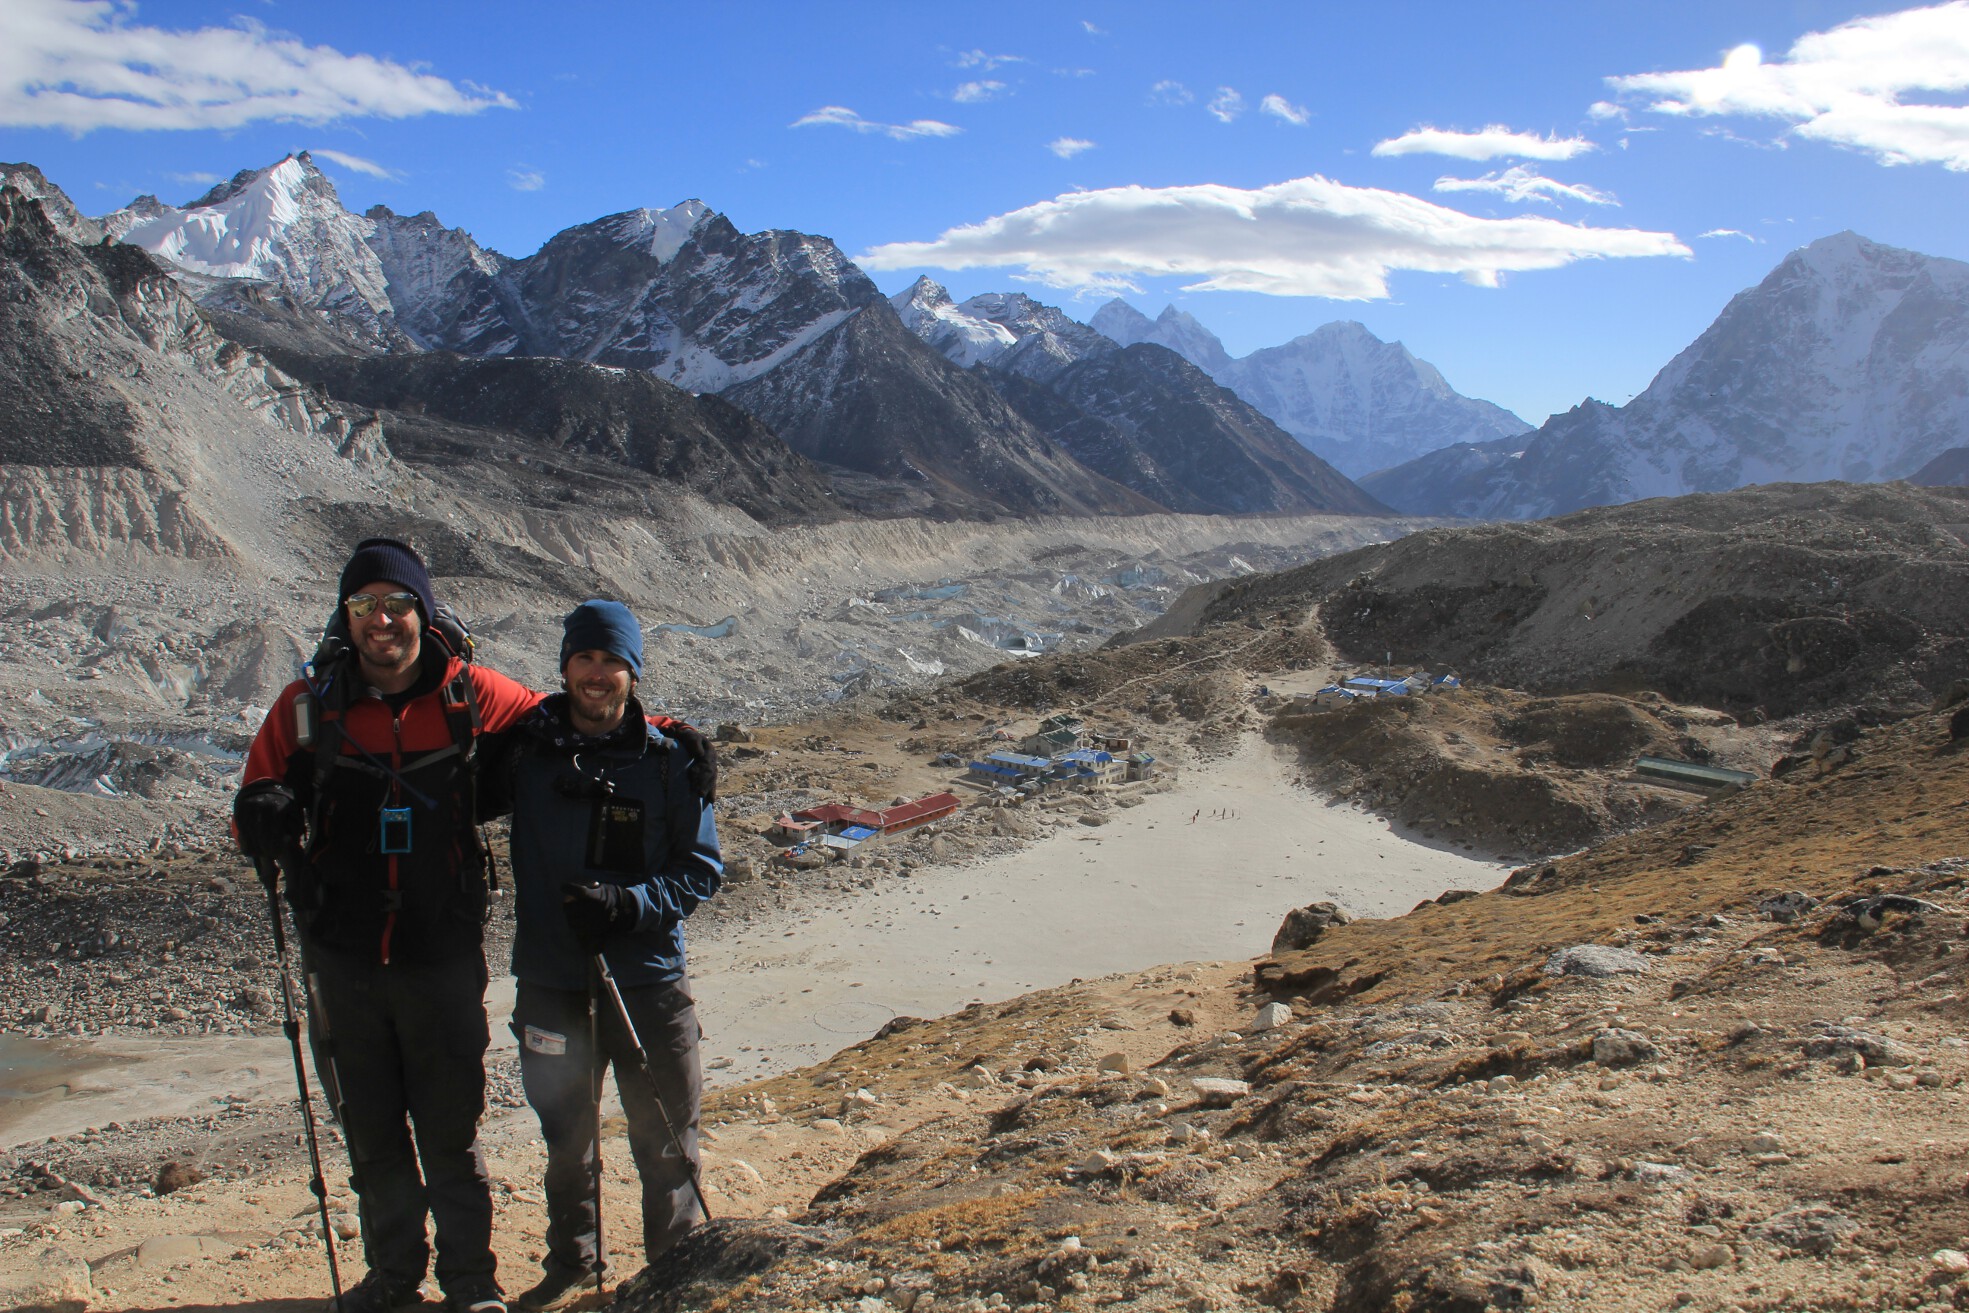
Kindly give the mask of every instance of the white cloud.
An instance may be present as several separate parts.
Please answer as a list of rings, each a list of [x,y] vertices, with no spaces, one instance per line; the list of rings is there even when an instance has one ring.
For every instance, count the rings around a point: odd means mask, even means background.
[[[1445,176],[1436,180],[1432,189],[1438,192],[1482,192],[1498,194],[1514,202],[1534,201],[1552,203],[1561,200],[1572,200],[1595,205],[1619,205],[1618,200],[1610,193],[1582,184],[1571,184],[1543,176],[1529,166],[1517,165],[1505,170],[1467,179]]]
[[[1626,120],[1627,112],[1624,107],[1609,101],[1596,101],[1588,107],[1588,116],[1594,120],[1601,121],[1612,119]]]
[[[388,168],[368,159],[332,149],[314,148],[309,153],[314,157],[328,160],[352,171],[383,179],[396,179],[399,175]]]
[[[1268,94],[1261,100],[1260,109],[1262,113],[1272,115],[1294,125],[1304,125],[1310,120],[1311,114],[1305,107],[1292,104],[1279,94]]]
[[[981,49],[973,49],[959,54],[955,62],[957,68],[975,68],[987,74],[1006,64],[1028,62],[1025,57],[1016,55],[999,55],[989,54]]]
[[[62,129],[79,134],[101,128],[133,130],[230,129],[261,121],[327,122],[360,117],[402,118],[432,113],[468,114],[494,107],[517,107],[504,93],[454,82],[389,60],[307,44],[241,17],[231,26],[173,30],[126,22],[135,7],[106,0],[7,0],[0,4],[0,126]]]
[[[1106,35],[1106,31],[1090,21],[1086,20],[1081,20],[1081,24],[1085,32],[1090,35]]]
[[[1713,68],[1608,78],[1617,93],[1642,100],[1647,111],[1686,117],[1734,115],[1789,121],[1792,135],[1863,151],[1885,165],[1937,163],[1950,170],[1969,171],[1969,107],[1939,101],[1969,91],[1969,1],[1952,2],[1859,19],[1799,38],[1783,56],[1769,63],[1756,45],[1738,45]]]
[[[508,185],[515,190],[525,192],[538,191],[545,187],[546,181],[544,174],[537,170],[524,168],[512,168],[507,171]]]
[[[1152,85],[1149,95],[1151,103],[1167,105],[1184,105],[1194,102],[1195,95],[1181,82],[1173,80],[1162,80]]]
[[[1596,148],[1593,143],[1583,138],[1542,137],[1534,133],[1515,131],[1503,125],[1490,125],[1477,132],[1462,132],[1425,127],[1415,129],[1401,136],[1377,143],[1371,153],[1376,156],[1401,156],[1415,154],[1436,154],[1475,161],[1504,157],[1556,161],[1567,160]]]
[[[1215,97],[1208,104],[1206,111],[1221,122],[1228,124],[1244,112],[1245,106],[1242,95],[1233,88],[1220,86]]]
[[[1729,228],[1716,228],[1698,234],[1698,239],[1726,238],[1731,237],[1740,238],[1755,244],[1761,244],[1762,239],[1743,231]]]
[[[961,128],[935,120],[921,119],[905,124],[887,124],[864,119],[852,109],[840,106],[825,106],[802,117],[789,126],[795,127],[814,126],[836,126],[849,128],[863,134],[878,133],[896,140],[906,140],[927,137],[945,137],[959,134]]]
[[[1087,150],[1094,148],[1096,144],[1090,140],[1062,136],[1049,143],[1047,148],[1061,159],[1069,159]]]
[[[1584,259],[1690,255],[1670,233],[1573,225],[1544,217],[1478,218],[1399,192],[1351,187],[1314,175],[1251,190],[1215,185],[1161,188],[1129,187],[1073,192],[971,225],[950,229],[933,241],[889,243],[857,258],[868,269],[1023,267],[1024,278],[1060,289],[1137,290],[1136,277],[1180,276],[1195,279],[1184,290],[1229,290],[1361,300],[1386,297],[1388,275],[1399,270],[1459,275],[1477,285],[1493,286],[1508,272],[1557,268]]]
[[[952,94],[952,99],[960,103],[975,103],[987,101],[1006,89],[1006,83],[996,80],[978,80],[960,84]]]
[[[190,185],[203,185],[208,186],[221,181],[221,175],[215,173],[200,171],[167,173],[165,176],[171,180],[180,183]]]

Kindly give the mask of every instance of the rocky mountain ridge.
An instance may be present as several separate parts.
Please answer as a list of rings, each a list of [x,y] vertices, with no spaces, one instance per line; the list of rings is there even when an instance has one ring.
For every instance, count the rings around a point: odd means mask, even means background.
[[[1910,477],[1969,433],[1969,264],[1884,246],[1849,232],[1823,238],[1788,255],[1763,281],[1733,298],[1713,323],[1624,408],[1588,400],[1524,437],[1449,448],[1365,480],[1378,497],[1416,513],[1532,520],[1592,506],[1772,482],[1823,480],[1874,481]]]

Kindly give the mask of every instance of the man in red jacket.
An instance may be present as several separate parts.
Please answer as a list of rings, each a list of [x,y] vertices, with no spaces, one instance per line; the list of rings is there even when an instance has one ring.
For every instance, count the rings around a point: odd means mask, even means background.
[[[430,1254],[424,1217],[434,1222],[437,1276],[451,1313],[506,1313],[491,1245],[492,1205],[476,1129],[484,1107],[483,1057],[488,1041],[483,930],[489,907],[487,860],[474,822],[474,776],[468,758],[478,735],[508,728],[541,699],[520,683],[452,654],[429,628],[435,609],[429,572],[409,545],[380,537],[360,543],[340,576],[339,600],[349,627],[350,657],[285,688],[253,742],[234,809],[237,833],[246,853],[283,861],[308,983],[310,1041],[350,1149],[369,1271],[332,1313],[382,1313],[417,1302]],[[312,734],[296,723],[296,700],[314,705]],[[334,753],[323,769],[317,746]]]

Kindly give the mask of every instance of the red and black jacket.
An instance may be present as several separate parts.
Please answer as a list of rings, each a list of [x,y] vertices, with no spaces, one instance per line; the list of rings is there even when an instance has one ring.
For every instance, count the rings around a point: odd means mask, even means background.
[[[301,869],[290,873],[289,900],[309,944],[382,964],[440,962],[480,952],[489,904],[486,859],[474,827],[471,771],[445,710],[446,689],[461,677],[470,680],[477,706],[475,733],[496,733],[516,723],[542,696],[506,676],[443,654],[432,644],[425,647],[423,673],[406,698],[388,700],[370,691],[348,698],[337,731],[323,739],[339,748],[334,768],[318,772],[314,750],[298,746],[293,702],[309,688],[299,680],[284,689],[254,740],[243,771],[242,788],[270,779],[290,787],[311,819]],[[408,843],[382,837],[384,809],[408,809]]]

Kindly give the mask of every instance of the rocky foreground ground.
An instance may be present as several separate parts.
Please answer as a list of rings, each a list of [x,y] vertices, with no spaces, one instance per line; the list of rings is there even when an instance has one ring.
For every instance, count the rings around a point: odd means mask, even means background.
[[[1969,1161],[1958,1129],[1969,1097],[1969,912],[1963,753],[1938,713],[1865,734],[1839,754],[1567,859],[1524,867],[1495,893],[1444,899],[1393,920],[1340,923],[1258,962],[1191,964],[1094,981],[890,1028],[813,1069],[723,1092],[711,1101],[706,1169],[719,1222],[622,1294],[622,1308],[928,1310],[1021,1307],[1184,1309],[1763,1309],[1969,1307]],[[88,1184],[144,1135],[115,1127],[13,1156],[12,1189],[37,1170],[40,1190],[0,1206],[0,1269],[14,1290],[62,1285],[99,1307],[305,1307],[325,1286],[287,1106],[214,1110],[210,1135],[263,1118],[264,1141],[224,1157],[211,1180],[155,1198],[154,1181]],[[539,1251],[538,1153],[523,1109],[489,1120],[506,1272],[516,1284]],[[626,1181],[610,1178],[617,1227],[634,1231]]]

